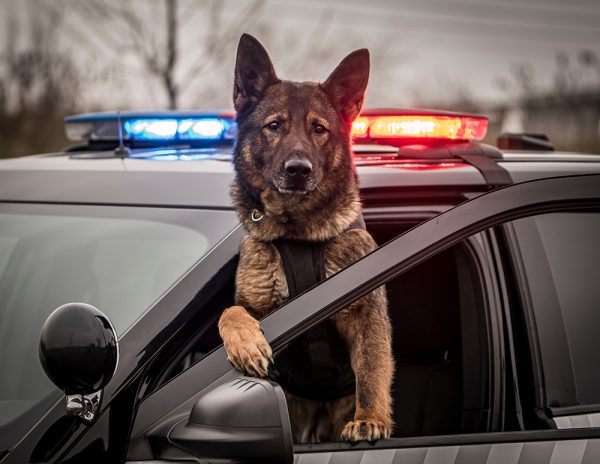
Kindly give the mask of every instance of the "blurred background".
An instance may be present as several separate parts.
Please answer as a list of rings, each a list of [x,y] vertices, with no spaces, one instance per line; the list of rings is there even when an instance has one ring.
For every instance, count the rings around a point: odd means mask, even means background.
[[[231,109],[232,75],[238,38],[245,31],[257,37],[269,52],[279,76],[285,79],[324,81],[341,59],[354,49],[366,47],[371,51],[372,67],[366,103],[368,107],[424,107],[483,113],[490,117],[489,143],[502,131],[547,133],[557,149],[600,153],[600,0],[302,0],[0,0],[0,158],[59,150],[67,144],[61,119],[67,114],[104,110],[163,109]]]

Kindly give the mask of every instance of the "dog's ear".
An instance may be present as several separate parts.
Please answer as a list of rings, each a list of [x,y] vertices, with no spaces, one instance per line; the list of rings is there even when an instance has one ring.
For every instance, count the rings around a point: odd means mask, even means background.
[[[263,93],[267,87],[274,83],[279,82],[270,59],[265,49],[255,38],[248,34],[243,34],[240,39],[238,46],[235,70],[233,98],[235,110],[239,113],[254,106],[260,99]]]
[[[346,122],[352,122],[360,112],[369,75],[370,62],[369,57],[369,53],[367,49],[361,49],[353,52],[344,58],[324,83],[321,85],[325,92],[331,97],[332,101]]]

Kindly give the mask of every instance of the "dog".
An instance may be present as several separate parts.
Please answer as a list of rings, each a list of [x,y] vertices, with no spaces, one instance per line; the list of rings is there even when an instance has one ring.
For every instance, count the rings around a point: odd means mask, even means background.
[[[244,33],[239,41],[235,70],[233,96],[238,132],[234,153],[235,179],[231,188],[233,204],[248,234],[242,241],[236,279],[235,305],[224,310],[217,325],[231,364],[247,375],[267,378],[273,352],[264,337],[258,321],[290,299],[290,291],[281,254],[276,245],[281,239],[297,243],[320,244],[325,277],[331,276],[376,248],[376,243],[364,228],[353,226],[362,218],[360,201],[350,142],[350,127],[361,109],[369,73],[369,54],[366,49],[356,50],[343,60],[324,83],[286,81],[278,79],[267,52],[255,38]],[[346,357],[351,379],[350,390],[325,398],[303,394],[282,383],[286,395],[294,439],[296,443],[373,440],[389,437],[392,429],[392,409],[391,388],[394,366],[391,347],[391,329],[384,288],[380,287],[331,317],[324,329],[331,351]],[[302,348],[289,357],[283,349],[274,359],[275,368],[280,371],[283,364],[291,364],[290,376],[297,377],[300,371],[313,376],[309,360],[301,358]],[[344,376],[325,372],[333,382]]]

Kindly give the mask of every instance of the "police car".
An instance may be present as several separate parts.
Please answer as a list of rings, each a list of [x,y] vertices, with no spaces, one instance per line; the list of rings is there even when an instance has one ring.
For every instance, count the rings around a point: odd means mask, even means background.
[[[554,152],[546,139],[528,134],[504,134],[496,147],[480,143],[488,125],[485,117],[434,111],[366,110],[353,124],[354,150],[367,228],[380,245],[378,250],[291,301],[261,321],[267,340],[275,350],[374,288],[384,284],[388,292],[396,370],[393,394],[395,427],[392,437],[378,442],[293,444],[284,397],[275,382],[244,377],[229,364],[217,333],[219,312],[232,303],[239,242],[245,233],[232,208],[228,191],[233,175],[231,157],[236,125],[232,113],[165,112],[81,115],[65,119],[67,135],[80,143],[59,153],[0,161],[0,463],[112,462],[143,463],[212,462],[381,463],[600,463],[600,218],[600,156]]]

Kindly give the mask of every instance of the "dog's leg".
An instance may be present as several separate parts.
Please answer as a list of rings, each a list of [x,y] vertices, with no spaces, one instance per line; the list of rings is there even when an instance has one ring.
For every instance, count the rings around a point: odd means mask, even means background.
[[[394,367],[391,345],[391,325],[387,310],[387,300],[384,288],[380,287],[341,311],[332,317],[337,328],[346,341],[350,350],[351,364],[356,380],[356,398],[354,419],[346,424],[341,434],[341,439],[351,441],[372,440],[389,437],[392,426],[392,407],[391,390]],[[344,234],[330,243],[326,250],[326,265],[327,275],[331,276],[351,263],[356,261],[377,247],[373,239],[366,231],[354,229]]]
[[[265,339],[258,321],[248,313],[243,306],[233,306],[224,310],[218,323],[219,333],[223,341],[229,359],[235,367],[246,375],[263,378],[267,377],[269,363],[272,356],[271,347]]]
[[[347,341],[350,349],[351,363],[356,379],[356,398],[354,419],[346,424],[341,434],[341,438],[346,441],[356,441],[365,440],[372,441],[390,436],[392,425],[392,409],[391,388],[394,366],[391,348],[391,329],[386,309],[386,300],[384,290],[380,288],[356,302],[353,306],[343,311],[334,319],[338,328]]]
[[[240,247],[240,260],[237,268],[235,305],[224,310],[217,325],[229,359],[235,367],[247,375],[266,378],[272,351],[264,337],[258,321],[282,303],[288,294],[287,286],[280,258],[274,246],[247,236],[242,240]]]

